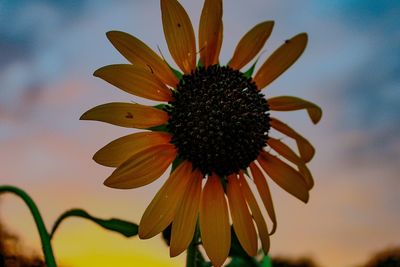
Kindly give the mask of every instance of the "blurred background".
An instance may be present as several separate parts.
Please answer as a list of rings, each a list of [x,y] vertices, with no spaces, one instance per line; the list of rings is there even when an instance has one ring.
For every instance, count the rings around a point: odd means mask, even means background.
[[[268,96],[293,95],[316,102],[324,109],[321,123],[314,127],[304,111],[277,115],[309,139],[316,147],[317,153],[310,166],[316,183],[306,206],[270,183],[278,219],[278,230],[272,237],[271,255],[275,257],[297,258],[306,257],[324,267],[359,266],[369,260],[376,252],[400,245],[400,133],[400,2],[393,0],[312,0],[308,1],[250,0],[246,1],[224,1],[224,40],[221,57],[223,64],[229,60],[237,43],[247,30],[263,20],[275,20],[274,31],[263,51],[260,63],[286,39],[302,31],[309,33],[309,45],[299,61],[263,92]],[[166,177],[144,188],[124,191],[107,188],[101,183],[113,170],[96,164],[90,157],[108,142],[133,131],[96,122],[79,121],[80,115],[93,106],[113,101],[151,103],[127,94],[92,76],[93,71],[104,65],[126,62],[105,38],[105,31],[122,30],[134,35],[156,50],[158,45],[168,61],[173,64],[164,39],[158,1],[124,1],[0,0],[0,184],[11,184],[25,189],[38,204],[48,228],[65,209],[80,207],[99,217],[114,217],[139,222],[144,210]],[[158,237],[148,240],[128,239],[102,230],[88,221],[71,219],[62,225],[53,242],[56,256],[61,266],[183,266],[185,255],[170,259],[167,246]],[[13,249],[23,251],[27,255],[41,255],[39,238],[32,219],[22,201],[10,195],[0,197],[0,219],[12,238]],[[180,0],[190,16],[196,33],[203,1]]]

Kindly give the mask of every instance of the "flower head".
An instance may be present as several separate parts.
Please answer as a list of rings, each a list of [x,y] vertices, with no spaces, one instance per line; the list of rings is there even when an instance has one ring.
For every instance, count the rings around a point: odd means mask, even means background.
[[[141,41],[127,33],[115,31],[108,32],[107,36],[116,49],[133,64],[108,65],[98,70],[93,74],[129,93],[145,98],[166,103],[153,107],[130,103],[110,103],[98,106],[84,113],[80,119],[101,121],[124,127],[137,128],[147,130],[117,139],[99,150],[93,159],[100,164],[117,168],[106,180],[105,185],[115,188],[126,189],[141,187],[159,178],[173,162],[173,166],[170,176],[147,208],[140,222],[139,234],[140,238],[152,238],[172,223],[170,250],[171,256],[176,256],[185,250],[191,241],[198,221],[204,249],[214,265],[222,265],[228,255],[231,241],[231,223],[241,245],[250,256],[257,255],[257,228],[263,250],[267,253],[269,249],[269,235],[276,230],[276,218],[266,178],[266,174],[283,189],[304,202],[308,202],[309,192],[313,185],[313,179],[306,165],[312,158],[315,152],[313,146],[297,132],[279,120],[271,116],[273,111],[288,111],[305,109],[315,124],[321,119],[322,111],[318,106],[308,101],[292,96],[265,98],[261,91],[295,62],[303,52],[307,43],[307,34],[301,33],[288,40],[273,53],[251,78],[255,64],[246,72],[240,70],[253,60],[261,50],[272,31],[273,21],[262,22],[250,30],[240,41],[227,65],[220,65],[219,58],[223,37],[222,0],[205,0],[201,15],[197,47],[191,22],[183,7],[175,0],[161,0],[162,21],[166,40],[172,57],[184,74],[174,70],[160,57]],[[273,225],[270,232],[249,183],[254,183]],[[270,136],[270,127],[292,139],[297,143],[299,155],[281,140]],[[197,65],[197,54],[201,57]],[[278,156],[271,154],[272,149]]]

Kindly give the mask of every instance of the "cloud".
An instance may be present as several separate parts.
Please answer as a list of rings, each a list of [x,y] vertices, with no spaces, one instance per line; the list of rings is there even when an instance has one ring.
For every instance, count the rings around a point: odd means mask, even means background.
[[[342,120],[342,126],[349,130],[356,131],[365,131],[369,136],[364,143],[360,143],[359,147],[354,147],[349,151],[348,155],[356,158],[367,153],[373,153],[378,154],[383,159],[390,159],[394,156],[398,157],[400,153],[398,149],[400,141],[400,137],[398,133],[400,132],[400,107],[398,104],[400,100],[400,75],[400,61],[397,59],[400,58],[400,35],[397,30],[391,27],[395,21],[394,14],[388,9],[384,16],[370,24],[366,23],[365,26],[369,28],[368,32],[364,33],[368,38],[370,45],[370,56],[352,72],[352,74],[347,76],[345,82],[340,90],[341,96],[344,99],[341,111]]]
[[[19,114],[28,114],[32,107],[35,103],[42,88],[54,80],[52,77],[57,73],[61,74],[63,60],[54,56],[51,51],[47,50],[46,44],[54,42],[59,36],[60,31],[65,27],[68,28],[72,24],[76,22],[82,14],[84,1],[55,1],[36,0],[28,2],[18,1],[3,1],[0,10],[0,91],[1,95],[0,100],[0,108],[2,115],[7,114],[14,117],[19,117]]]

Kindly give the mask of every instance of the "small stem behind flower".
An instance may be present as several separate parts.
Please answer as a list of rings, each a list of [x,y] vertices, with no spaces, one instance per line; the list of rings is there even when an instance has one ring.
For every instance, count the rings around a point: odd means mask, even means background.
[[[200,252],[198,250],[198,245],[200,244],[199,240],[200,234],[199,228],[197,223],[195,232],[192,240],[187,250],[186,267],[198,267],[201,265],[198,265],[198,257]]]
[[[32,199],[22,190],[16,187],[12,186],[0,186],[0,193],[12,193],[16,195],[22,199],[28,207],[35,221],[40,237],[42,245],[42,249],[44,254],[46,265],[48,267],[57,267],[52,248],[50,240],[50,236],[47,231],[45,226],[41,215],[36,205]]]

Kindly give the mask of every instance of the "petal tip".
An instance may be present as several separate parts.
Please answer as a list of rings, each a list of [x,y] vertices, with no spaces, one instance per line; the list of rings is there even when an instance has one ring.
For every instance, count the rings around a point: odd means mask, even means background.
[[[90,120],[89,116],[88,115],[88,111],[87,111],[81,115],[79,119],[80,120]]]
[[[307,204],[309,200],[309,193],[308,193],[304,196],[304,198],[300,199],[306,204]]]
[[[104,185],[108,187],[113,188],[112,183],[111,184],[110,179],[107,178],[103,183],[103,185]]]
[[[316,108],[316,112],[315,116],[312,117],[312,120],[313,124],[318,124],[320,121],[322,117],[323,113],[322,109],[318,106],[314,107]]]
[[[96,162],[98,164],[103,165],[101,162],[100,158],[99,157],[98,152],[97,152],[92,156],[92,160]]]
[[[308,39],[308,34],[305,32],[301,32],[303,33],[299,33],[298,36],[302,36],[301,37],[306,39],[307,41]]]
[[[271,21],[266,21],[265,24],[270,25],[271,25],[272,28],[275,24],[275,21],[273,20],[269,20]]]
[[[117,188],[115,182],[113,182],[113,179],[110,179],[112,176],[108,177],[103,183],[103,185],[104,185],[110,188],[114,188],[118,189],[118,186]]]
[[[170,251],[170,257],[175,257],[181,254],[183,251],[177,250],[179,249],[173,248],[171,246]]]
[[[104,67],[102,67],[98,69],[93,72],[93,76],[96,77],[100,77],[102,72],[104,69]]]
[[[305,32],[301,32],[303,33],[300,33],[296,35],[293,38],[292,36],[292,40],[295,39],[303,41],[306,45],[308,41],[308,34]]]
[[[303,49],[304,51],[308,43],[308,34],[305,32],[302,33],[299,33],[298,35],[293,38],[297,38],[296,37],[300,39],[301,39],[302,42],[304,42],[304,47]]]
[[[120,34],[120,31],[112,30],[107,32],[106,31],[106,36],[111,42],[111,38],[112,40],[119,32]]]
[[[118,181],[115,181],[117,180],[113,178],[116,177],[112,175],[106,179],[102,184],[110,188],[117,189],[130,189],[133,187],[125,186],[124,187],[124,183],[118,183]]]
[[[146,232],[144,232],[143,227],[142,228],[139,224],[139,230],[138,235],[140,239],[148,239],[150,238]]]
[[[270,236],[274,234],[275,233],[277,228],[277,224],[275,223],[274,222],[273,227],[271,230],[269,234]]]

